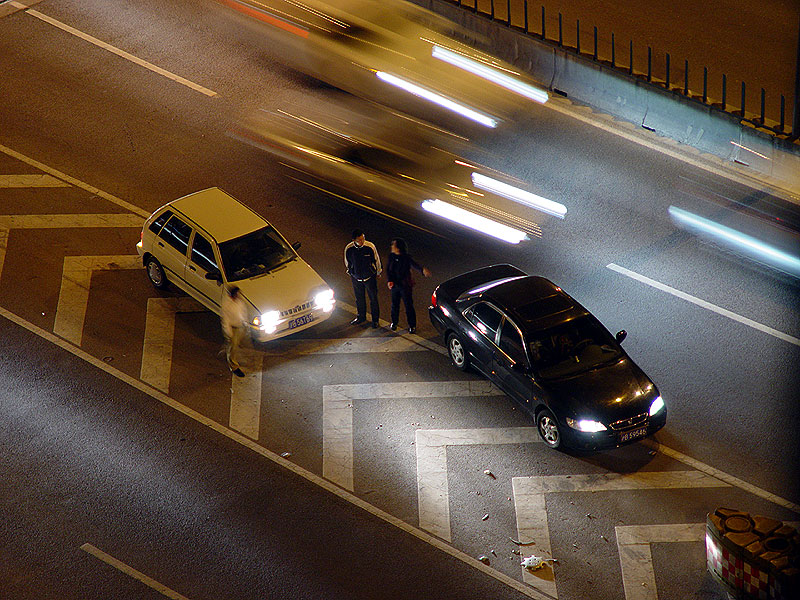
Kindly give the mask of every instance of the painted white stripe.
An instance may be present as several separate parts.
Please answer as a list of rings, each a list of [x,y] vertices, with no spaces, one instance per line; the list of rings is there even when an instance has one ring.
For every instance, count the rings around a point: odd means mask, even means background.
[[[141,259],[136,255],[112,255],[110,256],[68,256],[64,258],[64,262],[61,286],[54,324],[54,333],[78,346],[81,344],[92,274],[96,270],[131,269],[142,269]]]
[[[415,443],[417,459],[418,504],[420,527],[431,532],[445,540],[451,541],[449,488],[447,474],[447,446],[516,444],[541,442],[535,427],[519,427],[514,428],[459,429],[447,430],[416,430]]]
[[[425,382],[390,383],[380,384],[352,384],[323,386],[323,476],[348,490],[353,490],[353,425],[352,421],[353,405],[354,400],[366,400],[400,398],[467,397],[494,395],[503,395],[487,381]]]
[[[299,466],[259,445],[254,441],[239,433],[214,421],[210,418],[178,402],[167,395],[92,356],[80,348],[21,318],[0,306],[0,316],[8,320],[68,352],[189,418],[305,479],[315,485],[432,546],[529,597],[538,600],[548,600],[544,595],[519,581],[482,563],[475,558],[453,547],[427,532],[409,524],[379,508],[372,505],[330,481]]]
[[[264,355],[275,356],[290,354],[338,354],[361,353],[385,353],[427,351],[428,349],[415,341],[401,335],[393,336],[387,337],[373,337],[322,339],[298,339],[290,340],[282,338],[270,343],[264,350]]]
[[[608,491],[727,487],[728,484],[698,471],[668,471],[664,472],[638,472],[630,474],[611,473],[586,475],[512,477],[519,540],[525,542],[533,541],[538,554],[552,558],[545,495],[551,493],[598,492]],[[523,580],[532,585],[536,585],[552,595],[556,594],[554,576],[551,568],[549,564],[545,568],[532,573],[523,569]]]
[[[240,353],[240,364],[245,374],[244,378],[232,375],[231,399],[229,417],[229,424],[231,428],[254,440],[258,440],[260,431],[260,422],[262,387],[263,354],[257,351],[243,348]]]
[[[148,298],[140,375],[141,380],[168,394],[171,369],[175,320],[176,312],[201,312],[207,309],[190,297],[178,297],[176,298]]]
[[[27,9],[26,13],[97,46],[114,54],[165,77],[210,97],[218,95],[217,93],[211,90],[193,82],[137,57],[123,50],[117,48],[77,29],[33,9]]]
[[[0,144],[0,151],[23,162],[63,180],[92,194],[100,197],[144,218],[150,217],[150,213],[130,203],[70,176],[63,173],[40,162],[26,156],[6,146]]]
[[[188,598],[174,591],[146,575],[88,543],[81,545],[81,549],[129,576],[139,581],[154,590],[165,596],[174,600],[189,600]]]
[[[606,266],[612,270],[638,281],[692,303],[696,305],[758,330],[766,333],[784,341],[800,346],[800,339],[772,328],[693,296],[613,263]]]
[[[18,175],[0,175],[0,188],[26,188],[49,187],[70,187],[70,184],[46,174],[22,174]]]

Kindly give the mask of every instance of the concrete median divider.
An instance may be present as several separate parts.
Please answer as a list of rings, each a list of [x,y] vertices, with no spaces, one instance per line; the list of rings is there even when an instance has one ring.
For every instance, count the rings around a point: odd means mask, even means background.
[[[800,600],[800,535],[795,528],[774,519],[725,508],[719,508],[708,514],[706,525],[706,543],[707,569],[725,589],[729,596],[738,600]]]

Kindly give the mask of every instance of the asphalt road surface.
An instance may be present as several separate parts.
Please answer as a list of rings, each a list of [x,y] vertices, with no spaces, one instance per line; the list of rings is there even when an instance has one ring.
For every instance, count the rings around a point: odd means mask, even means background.
[[[432,235],[357,211],[293,180],[274,160],[226,135],[228,128],[253,109],[307,106],[340,93],[278,64],[253,31],[241,31],[205,1],[45,2],[0,19],[0,299],[1,411],[4,460],[0,495],[4,508],[0,586],[4,598],[163,597],[142,578],[190,598],[249,597],[412,597],[723,598],[706,571],[702,527],[707,512],[723,505],[794,522],[799,518],[796,369],[800,355],[796,281],[676,230],[666,211],[672,205],[729,220],[728,205],[782,203],[787,196],[659,151],[655,137],[638,141],[571,116],[568,102],[533,108],[526,123],[474,147],[474,155],[529,182],[534,191],[569,207],[565,220],[541,218],[543,237],[512,247],[471,235]],[[453,370],[423,312],[436,283],[461,271],[506,261],[551,278],[595,313],[613,331],[627,329],[626,350],[658,385],[668,405],[668,424],[652,441],[591,456],[547,451],[525,417],[483,380]],[[270,219],[336,290],[340,304],[331,320],[296,337],[253,349],[246,387],[237,387],[217,353],[222,341],[216,316],[197,310],[177,292],[157,293],[133,258],[142,217],[171,199],[215,184]],[[385,253],[393,235],[405,236],[415,257],[434,273],[414,290],[421,321],[417,337],[349,327],[351,294],[340,255],[356,225]],[[625,542],[633,528],[652,542],[650,561],[630,561]],[[560,560],[545,576],[522,572],[519,551]],[[64,299],[75,289],[86,290],[78,312]],[[138,579],[97,557],[107,555],[136,570]],[[516,547],[508,538],[535,540],[534,547]],[[380,285],[385,319],[389,292]],[[349,429],[330,416],[346,415]]]

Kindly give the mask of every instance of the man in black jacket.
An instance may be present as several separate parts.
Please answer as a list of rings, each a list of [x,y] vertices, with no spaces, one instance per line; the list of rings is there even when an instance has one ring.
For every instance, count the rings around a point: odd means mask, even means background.
[[[366,321],[366,302],[365,293],[369,295],[370,303],[370,310],[373,328],[377,328],[379,323],[379,308],[377,290],[377,278],[381,276],[382,269],[380,259],[375,245],[365,239],[365,234],[359,228],[352,232],[352,242],[345,247],[344,260],[347,272],[351,276],[357,309],[357,317],[351,321],[351,324],[359,324]]]

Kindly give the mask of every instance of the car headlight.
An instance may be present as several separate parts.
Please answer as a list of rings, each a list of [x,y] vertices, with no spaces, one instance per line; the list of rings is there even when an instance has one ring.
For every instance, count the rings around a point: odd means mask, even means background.
[[[262,315],[258,316],[253,319],[253,324],[269,334],[275,331],[279,322],[280,316],[280,312],[276,310],[272,310],[264,313]]]
[[[333,289],[326,289],[316,294],[314,298],[315,309],[321,309],[325,312],[330,312],[333,308],[335,304],[334,293]]]
[[[649,411],[649,416],[653,416],[663,410],[665,405],[663,400],[661,396],[658,396],[651,404]]]
[[[566,418],[567,425],[574,429],[584,432],[598,432],[606,430],[606,427],[601,423],[597,421],[581,419],[580,420],[576,419]]]

